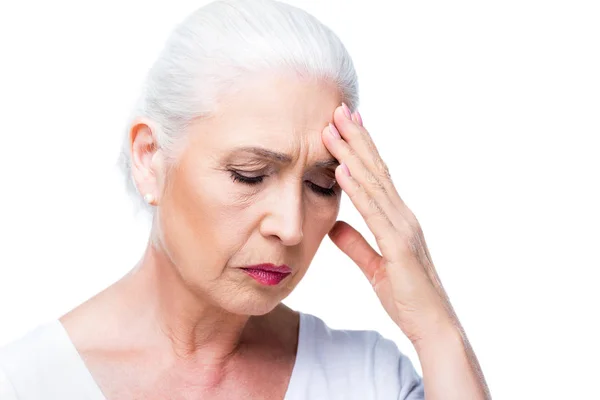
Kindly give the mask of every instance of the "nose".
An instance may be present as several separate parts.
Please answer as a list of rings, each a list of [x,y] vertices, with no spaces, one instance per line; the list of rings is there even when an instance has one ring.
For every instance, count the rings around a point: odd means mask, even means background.
[[[267,211],[265,216],[261,222],[260,229],[261,234],[265,237],[269,237],[276,236],[285,246],[293,246],[298,244],[302,241],[303,235],[303,230],[304,208],[301,190],[288,188],[283,189],[276,194],[277,198],[272,199],[267,206]]]

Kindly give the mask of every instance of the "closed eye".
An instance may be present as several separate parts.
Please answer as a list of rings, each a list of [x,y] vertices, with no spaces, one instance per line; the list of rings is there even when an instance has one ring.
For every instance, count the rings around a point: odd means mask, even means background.
[[[325,188],[317,185],[309,181],[306,181],[308,185],[313,191],[319,195],[326,197],[334,196],[336,191],[332,188]]]
[[[234,182],[239,182],[247,185],[254,186],[262,183],[266,175],[262,175],[254,177],[245,176],[235,171],[231,170],[231,176]],[[318,195],[325,197],[335,196],[336,192],[333,188],[325,188],[315,184],[310,181],[306,181],[307,185]]]
[[[234,182],[237,181],[250,185],[255,185],[261,183],[266,175],[263,175],[255,177],[249,177],[242,175],[235,171],[230,171],[231,173],[232,178]]]

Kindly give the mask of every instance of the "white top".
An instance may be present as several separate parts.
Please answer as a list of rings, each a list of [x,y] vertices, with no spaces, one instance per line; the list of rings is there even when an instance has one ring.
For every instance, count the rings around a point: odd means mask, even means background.
[[[335,330],[330,328],[318,317],[300,312],[300,323],[297,356],[284,400],[327,399],[354,400],[381,399],[400,399],[413,400],[424,399],[423,383],[409,359],[399,351],[395,343],[374,331]],[[0,400],[30,400],[49,399],[72,400],[106,400],[59,320],[55,320],[39,327],[18,340],[0,349]]]

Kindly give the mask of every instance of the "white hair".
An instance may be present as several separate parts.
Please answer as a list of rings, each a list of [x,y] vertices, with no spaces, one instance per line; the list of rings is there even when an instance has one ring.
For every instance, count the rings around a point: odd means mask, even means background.
[[[183,134],[194,119],[210,116],[214,109],[219,96],[234,89],[244,75],[269,71],[286,69],[305,77],[332,82],[339,90],[343,101],[353,110],[358,106],[358,81],[351,58],[339,38],[327,27],[310,14],[293,6],[273,0],[219,0],[197,9],[175,28],[148,74],[140,97],[131,117],[129,128],[136,118],[146,117],[155,123],[158,145],[164,153],[167,163],[175,163],[178,151],[184,145]],[[118,162],[125,175],[129,192],[152,214],[152,208],[144,202],[134,183],[131,172],[129,132],[128,128]]]

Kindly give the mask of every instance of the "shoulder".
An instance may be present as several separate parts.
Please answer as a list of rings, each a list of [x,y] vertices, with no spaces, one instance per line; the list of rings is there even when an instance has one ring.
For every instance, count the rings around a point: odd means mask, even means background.
[[[305,350],[328,356],[336,356],[327,359],[327,363],[336,360],[341,360],[352,363],[355,359],[363,364],[367,362],[375,363],[380,366],[394,365],[410,361],[399,349],[393,341],[384,337],[378,332],[371,330],[344,330],[331,328],[321,319],[311,314],[301,314],[301,326]]]
[[[88,377],[82,361],[58,319],[39,326],[18,339],[0,348],[0,398],[4,400],[5,393],[10,393],[6,397],[11,400],[16,399],[25,400],[43,398],[54,398],[71,399],[73,392],[77,395],[83,393],[79,388],[86,385]],[[85,396],[81,398],[95,398]]]
[[[6,372],[28,370],[30,371],[43,363],[48,363],[48,354],[57,348],[57,329],[56,322],[53,321],[39,326],[17,339],[0,348],[0,368]]]
[[[311,379],[316,379],[319,374],[327,380],[327,386],[338,385],[342,388],[351,389],[353,393],[346,393],[347,398],[398,399],[423,399],[422,379],[415,370],[410,359],[403,354],[394,342],[371,330],[349,330],[331,329],[321,318],[308,314],[301,314],[301,336],[298,349],[299,364],[312,365]],[[357,388],[361,388],[358,393]]]
[[[23,388],[29,387],[28,391],[35,391],[32,384],[45,380],[49,371],[55,371],[62,366],[56,364],[58,360],[55,353],[60,349],[59,337],[57,333],[58,327],[54,321],[39,326],[16,340],[0,348],[0,394],[12,393],[12,397],[8,395],[9,399],[21,398]]]

